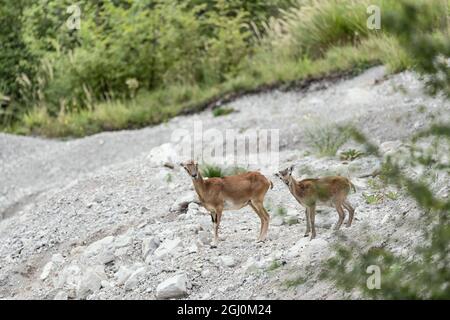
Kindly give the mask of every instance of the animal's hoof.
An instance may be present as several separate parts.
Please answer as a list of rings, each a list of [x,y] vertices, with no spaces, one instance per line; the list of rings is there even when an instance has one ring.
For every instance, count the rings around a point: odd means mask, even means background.
[[[352,225],[350,224],[347,224],[345,225],[347,229],[348,228]]]
[[[211,243],[210,246],[211,249],[216,248],[217,248],[217,243]]]
[[[306,232],[304,235],[304,237],[308,237],[309,236],[309,232]]]

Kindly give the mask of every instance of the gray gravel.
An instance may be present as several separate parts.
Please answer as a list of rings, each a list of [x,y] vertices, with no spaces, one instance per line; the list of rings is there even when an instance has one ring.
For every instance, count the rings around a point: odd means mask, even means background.
[[[414,257],[412,248],[422,240],[419,229],[421,213],[413,202],[400,193],[396,200],[385,199],[381,204],[367,205],[361,193],[371,191],[366,179],[356,179],[358,175],[372,172],[379,164],[377,159],[364,157],[349,164],[342,163],[338,158],[320,158],[311,153],[304,138],[307,129],[319,123],[352,123],[361,129],[373,140],[388,147],[400,144],[413,133],[429,124],[433,115],[448,120],[450,105],[441,99],[428,97],[422,93],[422,85],[415,75],[406,73],[385,77],[383,67],[376,67],[355,78],[334,83],[323,82],[305,92],[272,92],[242,97],[229,105],[239,112],[215,119],[209,110],[195,115],[177,117],[164,124],[139,130],[103,133],[77,140],[59,141],[0,134],[0,210],[3,218],[0,223],[0,298],[53,299],[154,299],[158,297],[198,299],[322,299],[359,297],[358,292],[343,292],[329,283],[319,280],[317,274],[321,263],[333,253],[332,246],[342,238],[355,240],[362,250],[382,244],[399,254]],[[349,198],[356,208],[356,221],[351,228],[333,232],[330,227],[337,221],[337,213],[325,208],[317,216],[318,238],[312,241],[302,237],[305,227],[303,211],[281,183],[269,172],[265,172],[276,185],[268,194],[267,204],[276,223],[270,226],[267,242],[255,243],[260,221],[250,209],[225,213],[221,229],[221,240],[218,249],[210,249],[211,227],[210,218],[203,209],[191,204],[187,213],[174,212],[183,196],[193,202],[191,180],[177,167],[171,169],[155,163],[149,155],[154,148],[169,142],[172,131],[178,128],[191,129],[194,121],[202,120],[205,128],[227,129],[270,128],[280,129],[280,166],[297,164],[297,176],[302,176],[306,167],[316,175],[349,173],[357,186],[357,192]],[[292,288],[285,286],[286,280],[300,276],[307,280]],[[274,217],[277,206],[286,207],[289,219]],[[444,177],[437,182],[442,189],[448,178]],[[417,112],[424,105],[426,112]],[[164,158],[165,152],[156,152]]]

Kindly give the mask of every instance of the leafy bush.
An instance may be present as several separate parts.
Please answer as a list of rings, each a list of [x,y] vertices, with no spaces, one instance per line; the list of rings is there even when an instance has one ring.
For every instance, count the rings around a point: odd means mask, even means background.
[[[381,6],[383,17],[399,11],[401,7],[397,1],[374,0],[267,1],[221,0],[208,2],[196,0],[182,1],[178,0],[78,1],[82,13],[81,30],[68,30],[66,24],[69,14],[65,9],[73,3],[68,0],[28,1],[20,0],[2,6],[2,22],[5,38],[1,42],[5,49],[0,54],[0,93],[16,97],[3,114],[2,128],[22,133],[80,136],[106,130],[140,127],[161,122],[186,110],[195,111],[206,102],[237,91],[244,92],[269,84],[283,85],[296,80],[321,76],[334,72],[353,70],[359,71],[378,63],[386,64],[392,73],[410,67],[415,63],[400,43],[407,41],[413,44],[416,39],[407,39],[392,30],[368,31],[365,25],[367,17],[366,8],[370,3]],[[432,37],[444,44],[440,15],[443,9],[439,0],[415,2],[428,4],[430,12],[436,17],[431,24],[417,23],[417,30],[434,30]],[[123,119],[119,119],[108,111],[112,105],[118,108]],[[411,49],[426,51],[416,47]]]

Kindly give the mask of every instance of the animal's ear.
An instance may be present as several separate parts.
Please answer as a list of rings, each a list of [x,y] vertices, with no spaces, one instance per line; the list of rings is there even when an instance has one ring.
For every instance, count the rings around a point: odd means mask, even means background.
[[[280,173],[278,172],[274,174],[276,177],[280,177]]]
[[[289,173],[293,173],[292,172],[294,168],[294,165],[291,165],[289,168]]]

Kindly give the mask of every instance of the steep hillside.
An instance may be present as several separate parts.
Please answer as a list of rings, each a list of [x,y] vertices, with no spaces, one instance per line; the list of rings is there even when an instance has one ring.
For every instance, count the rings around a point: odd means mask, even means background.
[[[352,123],[379,144],[384,153],[393,153],[406,145],[411,134],[428,125],[434,116],[449,120],[450,104],[438,98],[431,98],[422,93],[422,85],[414,74],[408,72],[386,77],[382,67],[375,67],[357,77],[336,82],[321,82],[301,91],[282,92],[276,91],[242,97],[228,105],[237,111],[225,116],[214,117],[209,109],[198,114],[174,118],[167,123],[141,130],[104,133],[76,140],[60,141],[0,134],[0,279],[0,298],[65,299],[69,298],[106,299],[153,299],[180,295],[190,299],[299,299],[308,298],[321,299],[359,297],[358,292],[342,292],[331,283],[319,279],[320,266],[333,252],[333,244],[355,241],[362,250],[375,246],[387,247],[399,254],[413,257],[412,248],[421,242],[422,234],[418,232],[422,214],[415,204],[402,193],[392,189],[379,190],[369,177],[359,178],[373,173],[379,166],[379,160],[366,155],[352,161],[342,161],[337,157],[319,157],[307,139],[313,127]],[[247,129],[280,129],[280,168],[296,164],[296,176],[316,176],[338,174],[350,176],[358,190],[349,198],[356,208],[356,220],[351,228],[333,231],[332,226],[337,220],[336,211],[326,208],[321,209],[316,218],[318,237],[312,241],[303,237],[305,223],[303,210],[276,177],[272,168],[257,167],[276,184],[268,193],[266,204],[272,217],[268,238],[264,243],[255,243],[260,221],[250,208],[225,212],[221,228],[221,241],[217,249],[210,248],[211,232],[211,218],[198,204],[189,176],[177,165],[173,169],[163,166],[181,147],[182,142],[170,142],[172,131],[182,128],[192,130],[195,121],[202,121],[203,128],[236,129],[243,135]],[[448,176],[436,177],[434,188],[442,194],[448,193]],[[385,196],[374,201],[367,197],[380,192]],[[358,147],[348,141],[340,150]],[[286,215],[280,215],[278,207],[286,208]]]

